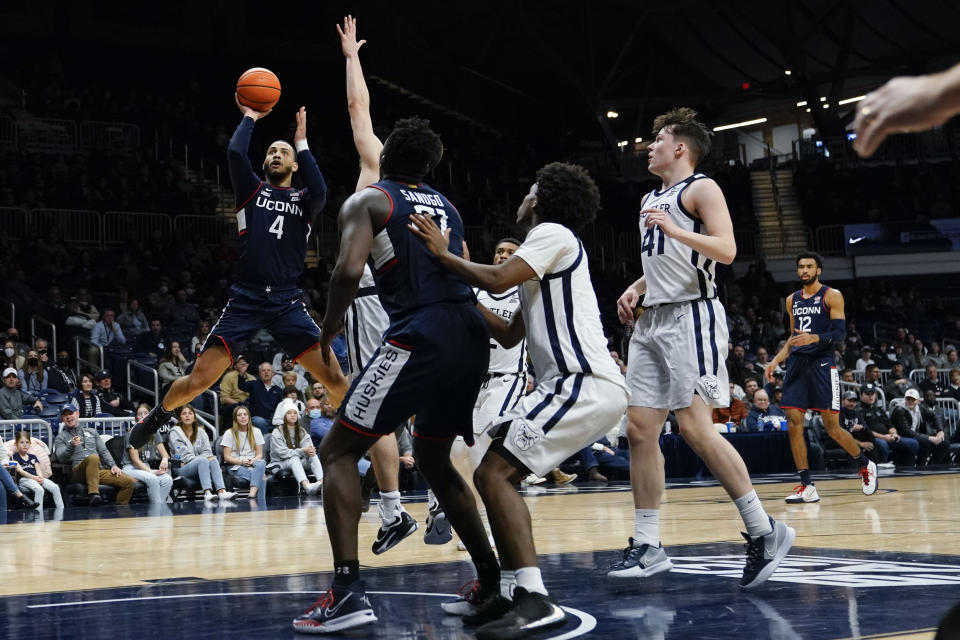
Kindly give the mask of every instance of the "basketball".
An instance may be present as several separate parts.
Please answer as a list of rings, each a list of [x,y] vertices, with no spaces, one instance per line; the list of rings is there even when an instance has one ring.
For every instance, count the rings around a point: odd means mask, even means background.
[[[268,111],[277,103],[281,94],[281,86],[278,77],[271,71],[265,68],[255,67],[244,72],[237,81],[236,90],[241,104],[261,112]]]

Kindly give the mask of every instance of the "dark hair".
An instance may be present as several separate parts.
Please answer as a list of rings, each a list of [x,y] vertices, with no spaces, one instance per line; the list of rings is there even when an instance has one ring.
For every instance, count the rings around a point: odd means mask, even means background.
[[[401,178],[410,179],[418,182],[438,164],[443,152],[443,145],[441,139],[429,126],[429,120],[416,117],[399,120],[385,142],[381,156],[381,165],[382,173],[385,178]]]
[[[537,189],[536,204],[539,220],[559,223],[578,233],[588,224],[593,222],[600,207],[600,196],[598,188],[586,169],[578,165],[556,162],[543,166],[536,174]]]
[[[496,242],[495,247],[501,244],[506,242],[511,243],[519,247],[522,243],[521,241],[513,237],[504,237]]]
[[[822,256],[818,253],[811,251],[806,251],[798,254],[796,258],[796,262],[798,267],[801,259],[812,259],[816,262],[817,268],[822,269],[823,267],[823,260]]]
[[[709,154],[712,145],[711,140],[712,134],[703,123],[696,119],[697,113],[693,109],[686,107],[672,109],[656,117],[653,126],[653,132],[654,138],[663,128],[675,137],[682,138],[689,143],[690,149],[695,165]]]

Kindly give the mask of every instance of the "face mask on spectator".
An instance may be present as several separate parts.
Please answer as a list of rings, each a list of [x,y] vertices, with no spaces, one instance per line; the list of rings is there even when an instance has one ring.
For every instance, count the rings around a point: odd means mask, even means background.
[[[309,417],[312,419],[316,419],[322,417],[322,411],[319,409],[313,409],[309,411]]]
[[[8,357],[13,357],[15,352],[14,348],[9,348],[9,347],[4,349],[4,354]]]

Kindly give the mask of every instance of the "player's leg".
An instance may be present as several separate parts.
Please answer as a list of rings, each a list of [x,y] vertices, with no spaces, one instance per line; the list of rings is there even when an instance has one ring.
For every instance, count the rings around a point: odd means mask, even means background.
[[[862,491],[866,495],[872,495],[877,490],[877,470],[876,463],[868,459],[853,436],[839,425],[839,414],[832,411],[821,411],[820,415],[827,435],[836,442],[857,462]]]
[[[199,354],[192,372],[174,381],[161,402],[146,416],[133,427],[130,434],[130,444],[135,447],[143,446],[158,429],[169,420],[174,410],[188,403],[217,382],[233,361],[224,344],[212,343]]]
[[[675,411],[683,438],[703,461],[734,501],[747,528],[747,533],[743,534],[747,541],[748,557],[740,587],[747,589],[754,588],[766,581],[789,551],[795,536],[794,529],[775,521],[767,515],[753,487],[747,470],[742,458],[733,446],[717,432],[713,425],[711,410],[696,393],[689,407]]]
[[[331,348],[329,352],[330,367],[324,363],[319,345],[315,345],[295,359],[317,380],[323,383],[334,406],[339,406],[343,399],[349,387],[349,383],[342,371]]]
[[[399,487],[399,451],[395,432],[382,437],[369,449],[369,453],[381,500],[379,511],[381,523],[372,551],[377,554],[385,552],[416,531],[418,527],[416,522],[401,505]]]
[[[661,500],[665,485],[664,460],[659,443],[660,434],[668,412],[664,409],[632,406],[627,409],[627,434],[630,450],[629,470],[634,506],[634,536],[629,539],[621,560],[610,568],[607,575],[613,578],[627,578],[648,577],[672,568],[672,564],[664,551],[660,540],[659,521]]]
[[[805,503],[818,502],[820,499],[810,475],[807,453],[807,447],[804,430],[805,411],[797,408],[789,408],[785,410],[787,415],[789,439],[792,454],[800,479],[800,485],[795,488],[794,492],[785,498],[786,503]]]
[[[359,574],[358,545],[358,528],[360,517],[360,486],[357,462],[378,436],[372,433],[362,433],[344,426],[339,417],[322,441],[318,454],[324,471],[324,495],[323,506],[327,529],[334,558],[334,578],[332,588],[309,609],[293,621],[294,630],[310,633],[327,633],[376,621],[372,607],[364,592],[364,587]]]

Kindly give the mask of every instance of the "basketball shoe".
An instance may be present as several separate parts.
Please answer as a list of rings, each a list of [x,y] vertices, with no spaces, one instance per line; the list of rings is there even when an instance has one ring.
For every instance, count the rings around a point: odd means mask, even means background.
[[[635,540],[631,537],[627,548],[623,550],[623,558],[609,569],[607,576],[611,578],[637,578],[648,577],[672,569],[673,565],[660,543],[657,547],[647,544],[637,545]]]
[[[814,485],[801,485],[803,484],[795,486],[795,492],[789,496],[785,498],[785,502],[790,504],[801,503],[810,503],[819,502],[820,498]]]
[[[299,633],[318,634],[330,633],[377,621],[370,602],[365,594],[363,582],[359,580],[348,586],[334,585],[305,612],[293,620],[293,628]]]
[[[417,522],[404,510],[401,510],[390,525],[384,526],[382,523],[372,547],[373,554],[381,554],[392,548],[404,539],[414,533],[418,528]]]
[[[449,615],[462,616],[470,616],[475,614],[482,602],[490,598],[494,594],[484,591],[479,580],[474,580],[461,588],[458,592],[458,598],[453,601],[440,603],[442,610]]]
[[[782,523],[769,518],[772,529],[771,533],[761,536],[753,537],[746,533],[741,533],[747,542],[745,546],[747,557],[742,578],[739,586],[745,590],[756,588],[765,582],[772,574],[789,551],[795,538],[795,530]]]
[[[877,465],[871,460],[867,465],[859,470],[859,474],[862,480],[862,490],[865,495],[873,495],[876,491],[878,486]]]
[[[527,591],[521,587],[516,587],[514,594],[514,606],[500,618],[481,626],[476,633],[478,640],[511,640],[527,637],[532,634],[563,625],[566,618],[565,612],[548,596]]]
[[[451,526],[447,518],[438,501],[434,499],[429,504],[424,539],[424,543],[430,545],[441,545],[451,541],[453,536]]]

